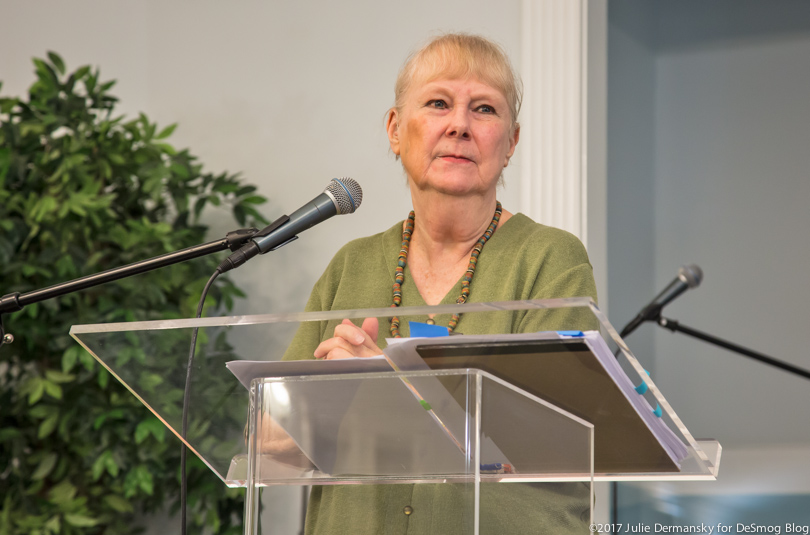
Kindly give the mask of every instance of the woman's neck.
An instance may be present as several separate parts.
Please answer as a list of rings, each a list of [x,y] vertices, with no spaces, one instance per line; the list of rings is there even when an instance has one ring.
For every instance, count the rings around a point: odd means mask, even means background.
[[[491,195],[484,197],[479,196],[457,197],[442,195],[413,195],[415,220],[410,249],[414,253],[429,264],[463,262],[467,261],[475,245],[491,223],[495,212],[496,201],[494,191]],[[501,225],[512,215],[504,210],[500,220]]]

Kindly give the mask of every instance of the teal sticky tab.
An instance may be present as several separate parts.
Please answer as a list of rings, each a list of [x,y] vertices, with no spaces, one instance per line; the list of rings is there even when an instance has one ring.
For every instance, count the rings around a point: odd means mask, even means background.
[[[653,412],[654,415],[660,418],[662,415],[662,410],[659,404],[657,404],[655,409]]]
[[[449,336],[449,330],[447,326],[433,325],[419,322],[409,321],[410,335],[412,337],[429,337],[427,338]]]
[[[572,330],[564,330],[562,331],[556,331],[559,335],[563,336],[572,337],[584,337],[584,333],[582,331]]]
[[[641,381],[643,382],[635,388],[636,392],[641,395],[643,395],[648,389],[648,387],[645,381]]]

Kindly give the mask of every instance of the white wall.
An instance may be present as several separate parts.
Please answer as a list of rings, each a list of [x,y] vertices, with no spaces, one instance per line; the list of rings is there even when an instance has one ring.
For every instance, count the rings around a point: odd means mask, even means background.
[[[655,278],[660,286],[673,276],[662,268],[695,261],[705,270],[702,288],[682,297],[666,313],[689,325],[808,369],[810,362],[805,339],[808,323],[805,304],[810,300],[807,269],[810,264],[810,210],[806,207],[810,197],[810,107],[806,104],[810,88],[810,31],[803,36],[721,42],[709,47],[662,53],[656,68],[656,170],[655,174],[656,256],[660,269]],[[791,409],[810,405],[810,382],[691,339],[662,332],[656,335],[657,371],[674,404],[688,407],[690,424],[699,435],[714,435],[733,443],[810,442],[810,416]]]
[[[637,314],[641,306],[655,295],[654,276],[656,270],[655,251],[654,190],[654,106],[655,90],[654,5],[646,0],[622,0],[609,3],[608,59],[608,141],[607,163],[608,183],[607,193],[608,211],[607,219],[608,245],[608,287],[611,296],[608,313],[613,324],[618,330]],[[655,372],[653,330],[645,328],[635,331],[628,340],[635,355],[648,370]]]

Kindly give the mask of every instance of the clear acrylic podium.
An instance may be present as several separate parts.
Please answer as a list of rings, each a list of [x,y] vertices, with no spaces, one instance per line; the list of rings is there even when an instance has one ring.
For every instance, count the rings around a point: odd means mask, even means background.
[[[588,297],[548,300],[191,319],[74,326],[70,333],[230,487],[246,487],[245,534],[261,533],[258,518],[260,488],[275,486],[341,486],[343,493],[358,485],[396,486],[413,485],[415,502],[423,488],[443,504],[448,534],[501,533],[503,518],[529,522],[544,522],[549,508],[578,509],[582,527],[592,522],[594,480],[715,479],[719,465],[720,447],[715,441],[696,441],[599,309]],[[630,383],[640,386],[635,391],[685,446],[686,457],[674,460],[659,452],[644,421],[622,402],[624,393],[603,394],[609,386],[590,361],[579,361],[573,349],[552,354],[562,362],[575,362],[574,367],[550,378],[564,397],[544,396],[544,386],[520,388],[496,371],[467,368],[404,370],[383,359],[338,363],[338,368],[318,368],[324,361],[280,362],[312,355],[284,355],[295,333],[302,328],[332,329],[342,320],[378,317],[383,332],[394,314],[405,324],[435,315],[439,325],[450,314],[461,312],[470,324],[508,326],[538,313],[552,325],[574,310],[587,310]],[[225,367],[232,361],[265,361],[273,371],[242,382]],[[187,432],[182,432],[183,396],[191,335],[194,328],[200,329],[190,382]],[[424,504],[409,503],[397,511],[397,521],[416,526],[424,517]],[[550,354],[539,354],[528,362],[551,362]],[[612,425],[631,425],[616,433]],[[600,403],[612,395],[617,404]]]

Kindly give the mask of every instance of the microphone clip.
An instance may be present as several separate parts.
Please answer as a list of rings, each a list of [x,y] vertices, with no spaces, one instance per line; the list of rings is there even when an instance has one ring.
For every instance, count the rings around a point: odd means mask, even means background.
[[[268,235],[280,227],[287,223],[291,218],[287,215],[283,215],[262,230],[257,232],[255,228],[247,229],[241,229],[230,233],[226,236],[230,248],[233,253],[221,262],[217,269],[221,273],[225,273],[242,265],[250,259],[260,253],[260,249],[253,239]],[[274,248],[278,248],[298,237],[295,236]],[[230,243],[232,238],[233,244]]]
[[[260,231],[254,227],[235,230],[227,233],[225,238],[227,247],[233,252],[240,248],[244,244],[255,236]]]
[[[265,228],[253,235],[252,238],[260,238],[269,235],[277,229],[291,220],[290,216],[286,215],[282,215],[282,216]],[[299,238],[296,234],[285,241],[269,249],[268,252],[276,250]]]
[[[264,228],[260,231],[256,232],[251,238],[256,238],[263,237],[268,235],[288,222],[291,218],[287,215],[283,215],[269,225]]]

